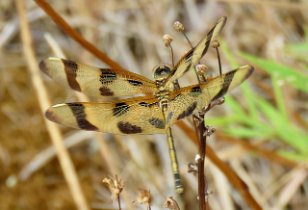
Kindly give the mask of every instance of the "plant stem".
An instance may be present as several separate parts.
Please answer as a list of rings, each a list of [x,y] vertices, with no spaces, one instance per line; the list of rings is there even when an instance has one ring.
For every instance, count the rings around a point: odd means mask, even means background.
[[[118,195],[117,198],[118,205],[118,209],[121,210],[121,206],[120,195]]]
[[[197,159],[198,177],[198,188],[199,206],[199,210],[204,210],[206,209],[205,196],[205,181],[204,166],[204,162],[206,151],[206,145],[207,135],[205,135],[207,131],[207,127],[204,124],[204,114],[199,112],[199,116],[194,116],[194,120],[196,129],[198,133],[199,145],[199,155]]]

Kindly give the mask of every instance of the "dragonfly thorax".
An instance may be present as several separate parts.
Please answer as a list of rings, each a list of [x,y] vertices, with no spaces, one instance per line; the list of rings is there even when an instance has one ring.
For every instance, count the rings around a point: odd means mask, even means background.
[[[154,76],[156,86],[158,91],[154,94],[155,96],[159,101],[164,100],[168,100],[170,94],[170,90],[165,88],[165,86],[164,85],[168,77],[171,73],[171,67],[167,65],[163,64],[162,64],[153,69],[155,70],[153,72],[153,78]]]

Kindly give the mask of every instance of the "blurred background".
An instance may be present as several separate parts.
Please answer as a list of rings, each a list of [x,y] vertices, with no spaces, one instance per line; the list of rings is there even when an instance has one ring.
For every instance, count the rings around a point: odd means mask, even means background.
[[[224,163],[231,167],[248,186],[251,194],[263,209],[276,210],[280,209],[299,210],[307,209],[308,201],[307,163],[308,157],[308,62],[307,58],[308,48],[307,32],[308,2],[303,0],[282,1],[260,0],[188,0],[168,1],[140,0],[136,1],[124,0],[76,0],[72,1],[50,0],[49,4],[75,29],[86,39],[125,68],[152,79],[152,68],[161,63],[171,64],[170,51],[163,45],[162,36],[167,33],[173,37],[173,47],[176,61],[190,49],[183,36],[171,27],[176,20],[183,22],[187,34],[193,44],[197,44],[222,15],[229,19],[220,36],[222,65],[224,73],[246,63],[255,66],[255,72],[246,82],[226,97],[226,103],[213,109],[206,115],[206,124],[213,126],[218,131],[208,140],[208,145]],[[47,130],[44,119],[23,51],[24,44],[21,40],[19,21],[15,1],[1,0],[0,7],[0,209],[77,209],[64,177]],[[119,136],[76,130],[60,126],[64,141],[78,175],[82,190],[90,209],[118,209],[107,187],[102,182],[103,178],[117,175],[124,183],[121,204],[124,209],[147,209],[136,202],[139,189],[149,189],[152,196],[152,209],[161,209],[167,197],[172,195],[183,209],[197,209],[197,178],[186,170],[188,163],[193,161],[198,149],[179,125],[174,125],[173,129],[181,173],[185,188],[184,196],[178,199],[174,192],[167,145],[164,135]],[[34,1],[25,0],[25,11],[28,18],[37,62],[50,56],[63,57],[93,66],[105,67],[107,66],[85,50],[58,27]],[[251,209],[242,195],[218,168],[215,164],[207,159],[205,165],[208,193],[207,198],[209,209]],[[40,73],[52,104],[79,101],[74,91],[62,87]],[[210,49],[201,61],[209,67],[208,76],[219,74],[215,50]],[[189,73],[179,80],[182,86],[197,83],[193,73]],[[185,119],[184,124],[192,128],[191,119]],[[102,119],[103,123],[109,120]]]

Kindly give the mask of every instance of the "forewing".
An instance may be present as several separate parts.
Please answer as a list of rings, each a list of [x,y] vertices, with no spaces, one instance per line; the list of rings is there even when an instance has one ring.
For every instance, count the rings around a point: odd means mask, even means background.
[[[146,134],[165,133],[165,125],[162,114],[156,99],[147,99],[143,97],[132,99],[114,103],[105,103],[81,102],[60,104],[50,107],[46,112],[46,117],[50,120],[63,125],[79,129],[90,130],[116,134]]]
[[[253,67],[249,65],[245,65],[238,68],[220,76],[213,78],[209,79],[205,84],[197,85],[186,87],[174,92],[172,98],[173,98],[168,105],[167,115],[166,120],[166,126],[171,126],[175,122],[201,110],[202,108],[207,107],[210,102],[222,97],[230,90],[231,90],[239,85],[244,81],[251,75],[253,71]]]
[[[132,73],[133,72],[114,70],[112,69],[92,67],[87,65],[77,63],[73,61],[57,58],[49,58],[40,62],[40,69],[49,76],[53,79],[64,85],[73,89],[84,93],[92,99],[98,100],[103,96],[109,96],[120,97],[144,94],[147,95],[152,95],[156,87],[154,83],[150,80],[140,75]]]
[[[195,68],[195,64],[196,66],[200,60],[206,53],[209,47],[219,34],[226,22],[226,17],[221,17],[215,25],[201,41],[193,48],[184,55],[175,66],[173,69],[172,73],[170,75],[167,79],[167,81],[165,85],[166,87],[170,87],[174,81],[178,79],[184,75],[188,70]]]

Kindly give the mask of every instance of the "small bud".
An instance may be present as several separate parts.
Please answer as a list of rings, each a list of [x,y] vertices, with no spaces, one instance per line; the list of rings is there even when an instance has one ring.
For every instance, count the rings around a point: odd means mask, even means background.
[[[204,136],[210,136],[217,130],[215,128],[208,126],[206,126],[206,132],[205,130]]]
[[[195,67],[198,73],[202,75],[205,75],[207,70],[208,70],[208,67],[206,65],[202,64],[197,64]]]
[[[198,163],[201,158],[200,154],[196,154],[195,158],[195,162]]]
[[[212,43],[212,47],[215,48],[221,47],[220,46],[220,44],[218,40],[214,40]]]
[[[171,42],[173,41],[172,37],[168,34],[166,34],[163,36],[163,40],[166,47],[170,46]]]
[[[174,30],[178,32],[183,32],[185,30],[184,25],[180,22],[179,21],[175,21],[173,25]]]
[[[196,158],[195,157],[195,162],[190,162],[188,165],[188,173],[192,173],[195,177],[197,175],[198,171]],[[200,155],[199,156],[200,158]]]
[[[172,197],[168,197],[163,206],[164,208],[168,208],[172,210],[180,210],[180,209],[177,203]]]

